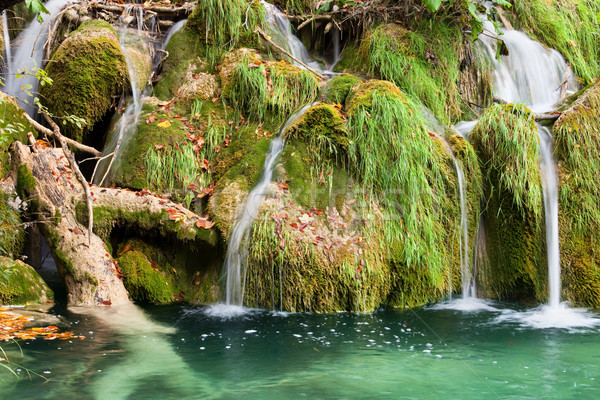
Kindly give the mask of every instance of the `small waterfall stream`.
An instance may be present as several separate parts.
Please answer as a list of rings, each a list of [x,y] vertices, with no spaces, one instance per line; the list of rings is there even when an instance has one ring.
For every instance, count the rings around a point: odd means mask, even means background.
[[[242,307],[243,303],[245,274],[246,274],[246,259],[248,251],[250,229],[258,213],[258,209],[267,192],[272,179],[274,169],[279,156],[284,149],[285,141],[283,134],[291,122],[303,114],[311,105],[306,105],[290,117],[282,127],[277,138],[272,140],[264,163],[263,170],[260,180],[248,195],[241,214],[234,226],[230,237],[223,270],[226,278],[225,297],[225,305]]]
[[[5,9],[2,13],[3,34],[5,47],[4,52],[5,56],[4,58],[4,62],[6,66],[6,71],[13,71],[12,62],[12,56],[10,39],[9,32],[8,22],[7,17]]]
[[[22,107],[32,118],[36,112],[33,100],[22,88],[32,85],[28,91],[35,94],[37,91],[39,80],[32,74],[27,73],[21,78],[16,78],[17,72],[30,71],[34,68],[42,68],[44,53],[44,45],[48,32],[48,23],[60,10],[69,1],[65,0],[50,0],[44,5],[51,15],[44,15],[45,22],[41,23],[35,18],[30,22],[26,29],[22,31],[13,43],[17,45],[13,60],[10,68],[6,70],[6,85],[3,91],[19,99]]]
[[[468,213],[466,193],[466,183],[462,163],[455,158],[454,162],[457,173],[459,186],[461,218],[460,239],[460,256],[461,270],[462,298],[465,300],[476,296],[475,286],[472,280],[472,273],[470,263],[470,254],[468,224]]]

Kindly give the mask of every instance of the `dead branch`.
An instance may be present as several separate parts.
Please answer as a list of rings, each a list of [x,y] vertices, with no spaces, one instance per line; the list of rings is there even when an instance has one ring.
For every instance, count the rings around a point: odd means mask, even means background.
[[[273,42],[259,27],[256,30],[262,38],[266,41],[272,46],[279,51],[285,54],[293,60],[301,65],[307,70],[313,74],[319,79],[323,79],[323,76],[295,57],[287,51]]]
[[[64,136],[60,132],[59,126],[49,117],[47,113],[43,112],[43,115],[45,119],[52,128],[54,136],[59,142],[62,148],[63,152],[69,163],[73,172],[74,172],[84,189],[88,211],[88,215],[89,219],[88,224],[88,247],[91,247],[91,242],[93,223],[93,211],[91,201],[91,193],[89,185],[80,170],[73,155],[69,149]]]
[[[74,140],[62,136],[66,144],[78,150],[83,152],[88,153],[96,157],[100,157],[102,153],[96,149],[92,147],[82,144]],[[24,115],[27,119],[34,127],[37,131],[50,137],[54,138],[58,140],[55,135],[54,131],[47,128],[40,124],[29,116],[26,112]]]
[[[558,119],[562,114],[562,112],[554,111],[553,112],[547,113],[532,113],[534,117],[535,121],[553,121]],[[503,105],[509,104],[508,102],[502,99],[495,96],[493,98],[493,102],[500,104],[505,104]]]

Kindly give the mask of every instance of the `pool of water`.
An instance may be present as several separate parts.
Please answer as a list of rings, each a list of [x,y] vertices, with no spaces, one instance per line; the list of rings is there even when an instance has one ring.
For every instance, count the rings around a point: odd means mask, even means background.
[[[181,305],[163,307],[112,309],[74,309],[63,311],[61,327],[86,336],[86,340],[58,341],[35,340],[20,342],[23,355],[15,343],[1,344],[12,362],[20,365],[19,380],[0,369],[0,391],[2,399],[139,399],[275,399],[307,398],[330,399],[471,399],[491,398],[512,399],[600,399],[600,344],[598,328],[562,329],[536,329],[520,323],[516,318],[502,317],[524,311],[514,306],[496,303],[487,308],[471,312],[435,307],[403,311],[384,310],[369,314],[337,314],[333,315],[295,314],[254,310],[226,317],[209,308]],[[40,375],[28,376],[25,367]]]

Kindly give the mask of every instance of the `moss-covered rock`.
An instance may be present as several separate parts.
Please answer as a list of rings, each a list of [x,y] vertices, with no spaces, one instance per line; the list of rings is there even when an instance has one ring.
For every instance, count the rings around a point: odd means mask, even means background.
[[[255,52],[239,49],[230,58],[226,56],[220,70],[223,89],[223,96],[239,109],[244,111],[254,120],[263,120],[267,115],[282,122],[287,116],[315,99],[319,90],[319,82],[315,76],[309,72],[284,61],[276,62],[266,62],[257,57]]]
[[[352,88],[356,87],[361,84],[361,79],[355,76],[347,74],[337,76],[328,82],[325,91],[325,102],[330,103],[345,105],[346,99],[351,91]]]
[[[331,147],[332,146],[336,147],[342,150],[347,150],[348,146],[348,136],[346,126],[339,109],[331,105],[323,103],[308,108],[305,112],[289,125],[285,133],[289,138],[301,138],[309,143],[317,145],[318,142],[325,142],[319,145]]]
[[[418,100],[428,107],[439,120],[446,124],[450,122],[460,120],[462,115],[459,84],[460,78],[460,62],[458,55],[463,44],[461,26],[436,19],[428,19],[410,31],[398,24],[383,24],[367,33],[361,45],[361,52],[369,61],[371,72],[393,82],[407,94]]]
[[[118,247],[122,253],[118,260],[124,278],[124,282],[132,300],[140,302],[149,302],[157,304],[178,301],[184,301],[204,303],[212,303],[218,301],[220,297],[220,291],[218,283],[221,261],[220,257],[215,257],[216,251],[206,248],[200,249],[184,248],[162,244],[150,239],[131,238]]]
[[[539,142],[537,129],[532,113],[522,105],[496,105],[486,110],[470,136],[470,140],[477,153],[482,170],[484,194],[484,216],[487,238],[487,250],[489,257],[489,269],[478,268],[479,288],[484,290],[484,296],[493,298],[524,300],[528,301],[544,299],[547,293],[545,286],[547,275],[544,238],[543,233],[543,207],[541,179],[538,166],[539,156]]]
[[[167,59],[163,62],[159,81],[153,88],[154,93],[160,100],[168,100],[176,96],[177,92],[188,73],[197,74],[211,72],[211,68],[205,60],[206,47],[202,41],[199,33],[191,30],[186,27],[172,36],[165,49],[168,54]]]
[[[62,126],[62,133],[76,140],[81,141],[83,136],[92,129],[95,123],[101,120],[113,103],[113,96],[121,93],[124,86],[128,81],[128,74],[126,62],[114,29],[105,21],[86,21],[76,30],[70,34],[54,53],[46,69],[49,77],[53,79],[53,84],[41,86],[41,93],[50,112],[59,117],[67,115],[72,115],[85,119],[86,125],[80,128],[73,125]]]
[[[123,38],[121,40],[121,46],[128,63],[128,73],[131,81],[131,85],[140,94],[146,86],[152,73],[153,61],[151,55],[152,53],[148,41],[141,36],[129,33],[125,33]]]
[[[117,261],[123,276],[123,281],[131,299],[140,302],[148,302],[158,304],[171,302],[173,294],[166,278],[158,269],[154,269],[151,263],[148,259],[142,252],[135,250],[125,252]]]
[[[37,132],[24,116],[24,111],[13,97],[9,96],[0,91],[0,176],[2,177],[11,170],[10,161],[10,153],[9,148],[12,143],[17,140],[23,143],[27,143],[27,133],[30,132],[37,136]]]
[[[6,257],[0,256],[0,304],[8,305],[8,304],[43,303],[53,299],[53,292],[32,267],[20,261],[16,261]]]
[[[600,201],[598,195],[600,188],[597,176],[600,165],[600,143],[599,139],[600,123],[598,116],[600,109],[600,82],[590,87],[559,119],[554,125],[555,151],[559,165],[560,188],[559,195],[559,223],[563,296],[573,304],[596,308],[600,308],[600,275],[597,266],[600,261],[598,250],[600,233]]]

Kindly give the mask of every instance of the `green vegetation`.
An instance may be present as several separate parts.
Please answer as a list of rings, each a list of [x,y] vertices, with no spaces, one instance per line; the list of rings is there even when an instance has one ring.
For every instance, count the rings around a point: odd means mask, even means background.
[[[514,0],[512,19],[516,28],[531,34],[535,39],[558,51],[568,60],[576,75],[588,84],[594,81],[600,73],[600,48],[597,44],[598,40],[599,26],[597,15],[600,11],[600,2],[589,0],[564,0],[560,1],[534,0]]]
[[[482,170],[484,193],[484,214],[487,236],[487,248],[490,264],[488,269],[479,269],[481,281],[488,297],[529,301],[546,298],[545,284],[547,275],[544,239],[543,234],[543,209],[541,179],[538,166],[539,158],[539,142],[536,125],[531,112],[523,105],[493,105],[483,114],[478,124],[470,135],[470,140],[476,150]]]
[[[20,254],[25,240],[25,232],[21,223],[20,217],[20,213],[8,204],[9,196],[0,190],[0,256],[5,256],[14,257]]]
[[[264,7],[256,0],[203,0],[197,2],[195,9],[188,19],[186,28],[199,33],[207,45],[207,56],[209,63],[213,64],[219,58],[222,53],[239,46],[256,47],[259,39],[255,29],[264,24]]]
[[[53,298],[53,293],[43,280],[32,267],[20,261],[15,261],[6,257],[0,256],[0,304],[25,304],[29,302],[42,303]]]
[[[329,81],[325,89],[325,102],[330,103],[339,104],[344,106],[347,98],[352,88],[353,88],[361,84],[361,79],[355,76],[347,74],[337,76]]]
[[[27,143],[27,133],[31,131],[34,135],[38,135],[35,130],[23,115],[24,112],[15,99],[7,95],[0,91],[0,178],[4,177],[11,169],[9,153],[9,148],[12,143],[17,140],[23,143]]]
[[[390,82],[372,81],[362,85],[348,97],[349,152],[349,167],[360,180],[364,192],[377,201],[382,207],[385,223],[382,227],[386,244],[395,267],[407,269],[398,273],[403,279],[408,270],[419,270],[418,277],[439,290],[434,296],[439,295],[445,286],[444,279],[446,260],[442,249],[445,238],[440,213],[443,200],[446,195],[443,174],[443,154],[440,147],[435,145],[426,128],[424,119],[419,113],[417,105]],[[398,289],[407,297],[406,291],[413,290],[407,286]],[[416,305],[410,300],[402,299],[402,305]],[[427,290],[421,295],[430,296],[432,290]]]
[[[102,119],[113,103],[113,95],[121,93],[128,80],[128,72],[124,56],[120,48],[118,39],[114,30],[106,21],[85,21],[78,29],[71,33],[53,54],[46,70],[48,75],[53,81],[52,85],[41,86],[41,94],[51,114],[59,116],[66,115],[72,115],[85,119],[86,126],[79,127],[75,125],[61,125],[62,133],[76,140],[81,141],[85,133],[92,129],[95,123]]]
[[[318,94],[319,88],[318,80],[309,72],[284,61],[273,63],[263,63],[257,64],[258,59],[248,55],[240,60],[233,72],[230,85],[224,87],[224,95],[240,110],[257,120],[263,120],[267,115],[282,122],[286,116],[314,100]]]
[[[559,217],[561,256],[561,263],[563,271],[563,284],[565,295],[572,303],[589,307],[600,308],[600,274],[597,266],[600,262],[600,256],[598,252],[600,227],[600,204],[598,197],[600,186],[597,174],[600,167],[600,144],[597,139],[597,135],[600,130],[598,115],[600,108],[600,84],[596,83],[585,92],[561,117],[554,125],[555,152],[560,165]]]
[[[136,301],[153,303],[158,304],[171,302],[173,294],[168,281],[160,271],[154,269],[147,257],[142,252],[135,250],[130,250],[118,258],[118,263],[124,276],[123,281],[131,299]]]
[[[379,26],[367,34],[361,45],[362,52],[370,61],[372,73],[378,73],[382,78],[393,82],[403,91],[429,108],[440,121],[446,124],[459,120],[461,116],[461,105],[459,85],[460,73],[460,61],[458,56],[463,45],[461,26],[452,25],[437,19],[431,19],[418,26],[414,31],[410,31],[397,24],[387,24]]]

